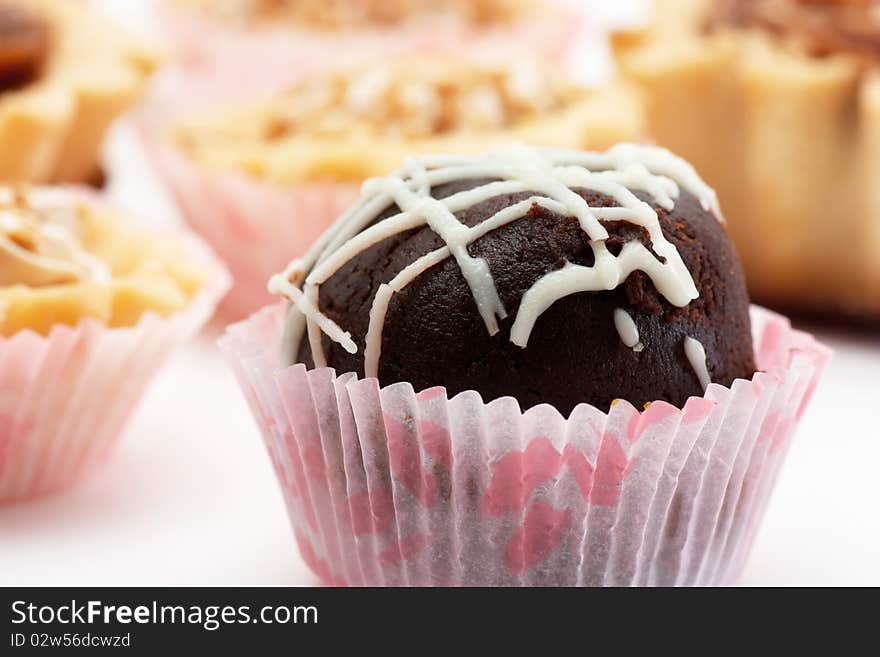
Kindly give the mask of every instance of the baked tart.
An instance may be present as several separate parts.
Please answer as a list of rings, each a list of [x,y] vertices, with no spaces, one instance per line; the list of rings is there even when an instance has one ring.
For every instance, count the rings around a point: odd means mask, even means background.
[[[155,51],[138,43],[80,3],[61,0],[1,0],[0,5],[0,180],[38,182],[88,182],[98,178],[100,152],[106,131],[113,120],[136,101],[157,61]]]
[[[174,190],[184,214],[233,268],[243,299],[238,310],[256,310],[267,298],[265,279],[294,253],[303,253],[320,232],[354,199],[364,179],[389,173],[408,155],[431,152],[473,153],[516,140],[551,145],[604,146],[638,134],[642,124],[637,105],[623,86],[596,91],[576,84],[551,68],[536,64],[512,66],[467,63],[456,59],[426,56],[382,61],[360,67],[317,74],[270,99],[241,108],[207,112],[175,122],[152,142],[167,184]]]
[[[33,189],[0,187],[0,335],[9,336],[26,329],[45,336],[58,324],[74,326],[88,317],[112,328],[132,326],[147,312],[168,316],[185,308],[205,281],[205,272],[192,265],[183,246],[172,240],[139,231],[118,213],[102,205],[79,199],[71,190],[44,188]]]
[[[471,60],[506,61],[536,56],[562,61],[588,27],[582,14],[554,0],[335,0],[328,2],[309,0],[233,0],[221,3],[204,0],[165,0],[162,14],[176,52],[184,80],[173,91],[177,103],[239,98],[244,93],[274,92],[330,66],[356,66],[368,58],[431,52],[450,52]]]
[[[705,0],[660,0],[653,24],[640,31],[615,36],[615,48],[623,74],[641,85],[646,95],[645,116],[654,139],[688,157],[719,192],[733,237],[741,255],[754,299],[800,310],[880,320],[880,136],[880,3],[868,0],[739,0],[712,3]]]
[[[574,83],[553,68],[536,65],[479,65],[443,58],[421,58],[374,65],[316,76],[267,101],[243,109],[210,113],[177,123],[170,137],[186,155],[207,168],[238,171],[281,185],[317,180],[356,182],[391,171],[408,155],[430,152],[480,152],[500,142],[518,141],[556,145],[592,143],[604,147],[638,130],[639,115],[626,101],[632,97],[622,88],[597,91]]]
[[[177,346],[195,334],[208,319],[228,286],[228,275],[206,248],[189,235],[148,233],[136,227],[123,213],[109,206],[93,193],[73,188],[4,186],[0,188],[0,363],[0,503],[55,491],[72,483],[106,456],[157,370]]]
[[[482,26],[509,23],[522,17],[536,2],[527,0],[330,0],[227,0],[221,3],[211,0],[169,0],[170,5],[204,14],[227,24],[248,25],[287,25],[318,29],[333,30],[372,27],[401,27],[413,23],[426,22],[457,23],[465,25]]]

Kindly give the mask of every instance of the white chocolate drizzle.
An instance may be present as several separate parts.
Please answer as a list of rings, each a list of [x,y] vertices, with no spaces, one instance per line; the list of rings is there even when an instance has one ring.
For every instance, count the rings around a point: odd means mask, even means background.
[[[526,216],[534,206],[576,219],[589,240],[595,263],[589,267],[569,262],[540,278],[523,296],[509,335],[512,342],[525,349],[537,318],[556,301],[575,292],[613,290],[636,270],[645,272],[668,302],[680,308],[699,296],[694,281],[676,249],[663,235],[657,214],[652,205],[638,198],[632,190],[645,192],[663,209],[671,211],[682,187],[699,199],[704,209],[722,218],[714,191],[703,182],[688,163],[663,148],[622,143],[602,153],[512,145],[481,157],[444,155],[408,159],[402,167],[385,178],[366,180],[360,200],[328,229],[303,258],[295,260],[269,280],[269,291],[289,299],[292,305],[284,335],[285,363],[294,363],[303,334],[307,335],[316,367],[326,365],[322,333],[351,353],[358,352],[351,335],[319,310],[319,288],[343,266],[371,246],[405,231],[427,226],[441,238],[445,245],[420,257],[379,288],[371,306],[364,353],[366,377],[377,377],[386,314],[393,296],[427,270],[452,256],[459,265],[489,334],[494,335],[507,314],[486,261],[470,255],[467,247],[489,232]],[[527,192],[533,196],[503,209],[473,227],[462,224],[455,214],[496,196]],[[607,231],[599,220],[628,222],[646,229],[654,253],[640,241],[629,241],[615,257],[606,247]],[[492,181],[439,199],[432,197],[431,189],[447,183],[468,180]],[[593,207],[571,188],[588,189],[611,198],[617,205]],[[395,205],[399,212],[377,221],[380,214]]]
[[[638,329],[633,319],[625,310],[619,308],[614,310],[614,324],[622,343],[636,352],[641,352],[645,346],[640,342]]]
[[[703,345],[697,340],[687,335],[684,340],[684,352],[692,368],[697,376],[704,393],[711,381],[706,362],[706,354]]]

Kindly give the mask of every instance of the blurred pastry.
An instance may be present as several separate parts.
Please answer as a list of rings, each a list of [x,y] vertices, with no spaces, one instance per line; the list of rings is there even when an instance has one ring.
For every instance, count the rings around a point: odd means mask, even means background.
[[[264,280],[294,254],[303,253],[322,230],[356,197],[363,179],[388,173],[408,155],[431,152],[472,153],[515,140],[551,145],[602,146],[639,134],[641,123],[637,105],[624,87],[593,90],[577,85],[551,68],[535,63],[512,66],[480,65],[443,57],[384,60],[364,67],[315,75],[270,100],[234,110],[213,111],[173,123],[167,130],[153,130],[149,140],[166,182],[173,191],[186,218],[229,263],[237,279],[230,310],[238,317],[263,305],[268,298]]]
[[[595,91],[576,84],[553,68],[532,63],[507,66],[476,65],[457,59],[430,57],[398,60],[314,76],[267,102],[240,109],[207,113],[177,123],[170,134],[176,145],[195,161],[208,168],[241,171],[281,185],[316,179],[355,182],[391,171],[408,155],[426,152],[479,152],[499,142],[515,140],[558,145],[591,142],[605,146],[638,129],[638,115],[628,104],[629,95],[622,89]]]
[[[99,156],[105,134],[111,122],[139,97],[148,76],[156,64],[156,54],[148,48],[141,46],[80,3],[61,0],[0,0],[0,166],[0,180],[16,180],[34,182],[91,182],[100,176]]]
[[[349,29],[367,27],[398,27],[420,22],[436,24],[436,22],[478,26],[510,22],[518,19],[537,3],[525,0],[229,0],[219,3],[214,0],[169,0],[169,4],[185,9],[195,10],[225,23],[243,25],[279,25],[302,26],[312,29]]]
[[[133,227],[125,216],[107,206],[93,194],[68,188],[0,187],[0,363],[0,502],[54,491],[74,481],[89,467],[104,457],[154,374],[175,347],[199,331],[228,285],[228,276],[206,248],[189,236],[149,234]]]
[[[880,3],[868,0],[735,0],[714,3],[703,0],[659,0],[653,25],[641,31],[616,36],[615,47],[624,76],[641,84],[646,96],[645,116],[655,141],[685,155],[717,189],[744,265],[753,299],[794,309],[880,320],[880,137]]]
[[[0,187],[0,322],[0,335],[9,336],[26,329],[47,336],[58,323],[74,327],[85,318],[92,318],[111,328],[132,326],[148,311],[167,317],[185,307],[204,282],[205,272],[190,262],[182,245],[174,241],[139,232],[117,213],[98,204],[85,202],[69,190],[42,188],[28,190]]]
[[[587,26],[582,15],[556,0],[231,0],[221,3],[204,0],[165,0],[161,13],[178,57],[183,80],[173,91],[178,103],[184,95],[190,103],[240,97],[242,93],[273,92],[329,66],[358,66],[364,59],[401,53],[452,52],[466,59],[495,62],[538,55],[558,62],[568,53]]]

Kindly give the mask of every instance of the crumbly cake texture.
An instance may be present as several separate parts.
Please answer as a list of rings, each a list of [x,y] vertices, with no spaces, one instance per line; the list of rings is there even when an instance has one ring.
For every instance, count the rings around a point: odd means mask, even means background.
[[[0,5],[0,33],[4,37],[0,49],[0,81],[3,93],[0,99],[0,179],[38,183],[87,182],[98,173],[100,149],[107,129],[112,121],[138,99],[149,75],[158,64],[158,54],[154,49],[126,34],[81,3],[52,0],[1,0]]]
[[[376,61],[360,67],[315,75],[270,100],[246,107],[204,113],[178,122],[170,131],[171,142],[195,162],[212,169],[242,172],[256,178],[283,185],[315,180],[356,181],[390,172],[408,155],[432,152],[482,153],[493,145],[513,140],[550,145],[575,145],[602,148],[640,133],[642,119],[630,88],[613,87],[595,91],[576,84],[549,66],[533,61],[505,65],[467,62],[444,56],[422,56],[414,58]]]
[[[486,401],[509,394],[524,408],[547,402],[565,414],[582,401],[604,410],[617,398],[639,405],[661,399],[677,405],[702,392],[710,381],[729,385],[735,378],[748,378],[755,372],[746,292],[737,257],[724,231],[712,193],[687,164],[664,150],[623,144],[603,154],[514,147],[485,156],[413,159],[391,177],[367,183],[362,201],[338,222],[305,258],[274,278],[269,287],[293,300],[284,346],[288,359],[378,378],[382,386],[405,380],[417,390],[443,385],[450,395],[476,389]]]
[[[722,13],[705,0],[659,0],[654,23],[641,31],[617,35],[614,46],[624,78],[641,86],[648,132],[654,140],[687,158],[718,191],[745,270],[753,300],[786,309],[856,317],[875,321],[880,318],[880,186],[880,73],[880,10],[877,2],[734,2]],[[772,18],[788,17],[784,25],[766,24]],[[829,268],[829,257],[838,264]]]
[[[0,191],[0,336],[9,336],[26,329],[45,336],[58,324],[76,326],[82,319],[93,318],[112,328],[134,326],[147,311],[167,316],[184,308],[201,289],[207,273],[191,263],[183,244],[168,237],[148,234],[131,226],[123,216],[90,198],[69,190],[45,188],[26,189],[2,187]]]

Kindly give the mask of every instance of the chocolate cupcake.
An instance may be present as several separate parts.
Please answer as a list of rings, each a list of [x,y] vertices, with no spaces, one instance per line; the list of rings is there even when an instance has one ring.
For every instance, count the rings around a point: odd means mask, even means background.
[[[603,193],[589,188],[589,173],[567,193],[546,204],[535,199],[552,193],[545,187],[496,194],[499,171],[516,166],[516,160],[500,155],[486,162],[487,180],[460,179],[412,192],[393,177],[375,185],[376,197],[391,198],[390,206],[380,213],[362,207],[351,221],[337,227],[339,239],[358,237],[352,227],[366,224],[379,241],[359,251],[363,238],[322,254],[310,267],[319,268],[318,305],[326,318],[349,330],[357,351],[352,353],[325,334],[313,355],[310,343],[286,345],[293,361],[320,364],[377,378],[382,386],[406,380],[419,390],[442,384],[450,394],[476,388],[487,401],[509,394],[524,408],[547,402],[566,415],[580,402],[605,410],[619,397],[639,406],[660,399],[680,406],[691,396],[700,395],[710,380],[726,385],[755,373],[746,290],[736,254],[717,217],[711,191],[693,183],[675,200],[665,190],[659,200],[644,190],[669,182],[646,171],[623,171],[603,181]],[[416,226],[400,207],[452,198],[468,199],[456,202],[454,215],[445,205],[434,205],[441,214]],[[604,161],[590,156],[599,166],[627,168],[639,163],[641,150],[627,146],[611,152]],[[568,153],[550,153],[545,174],[583,159]],[[429,180],[453,177],[456,165],[417,171]],[[695,178],[682,162],[665,154],[666,165],[686,180]],[[459,249],[457,256],[437,261],[439,248]],[[460,241],[444,244],[443,234]],[[487,231],[490,219],[499,225]],[[522,189],[520,181],[506,187]]]
[[[271,280],[270,289],[291,301],[290,309],[272,307],[230,330],[223,344],[232,359],[279,469],[304,559],[327,582],[353,584],[713,584],[733,581],[746,554],[784,445],[825,360],[825,352],[778,317],[750,309],[739,262],[725,231],[714,193],[685,161],[662,149],[622,144],[602,153],[511,147],[481,157],[431,156],[409,160],[391,176],[366,182],[361,200],[330,229],[308,254]]]

